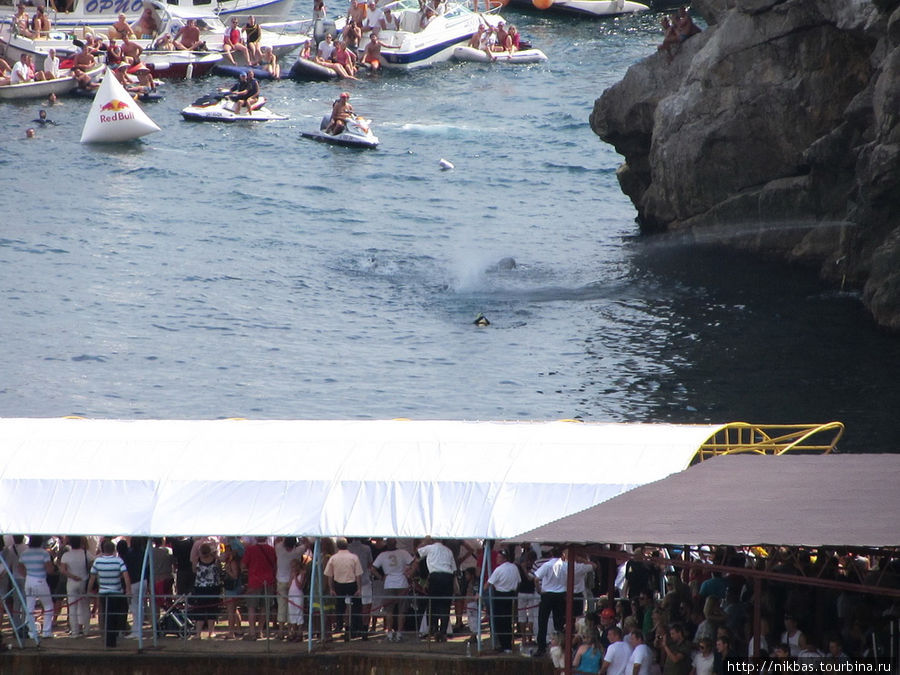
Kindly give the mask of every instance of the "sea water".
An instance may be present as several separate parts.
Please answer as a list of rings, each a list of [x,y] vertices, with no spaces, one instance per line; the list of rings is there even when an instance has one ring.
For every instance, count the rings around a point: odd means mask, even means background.
[[[278,418],[559,419],[653,422],[846,422],[846,450],[893,451],[900,341],[875,328],[855,294],[825,287],[810,272],[669,238],[641,238],[633,209],[614,178],[621,158],[591,132],[587,120],[595,98],[659,43],[657,15],[586,21],[508,11],[505,17],[550,58],[532,67],[453,63],[406,74],[388,73],[350,83],[263,82],[270,107],[290,120],[253,126],[185,122],[178,112],[197,97],[232,81],[218,77],[165,84],[165,101],[143,106],[163,131],[119,147],[78,144],[89,100],[66,98],[48,113],[60,125],[37,129],[37,139],[23,139],[41,102],[0,103],[0,342],[3,348],[0,415],[39,417],[75,415],[103,418]],[[341,90],[350,91],[355,109],[371,118],[382,145],[376,152],[337,148],[301,139],[300,131],[315,127]],[[484,328],[472,324],[480,312],[491,322]],[[441,171],[442,157],[456,167]]]

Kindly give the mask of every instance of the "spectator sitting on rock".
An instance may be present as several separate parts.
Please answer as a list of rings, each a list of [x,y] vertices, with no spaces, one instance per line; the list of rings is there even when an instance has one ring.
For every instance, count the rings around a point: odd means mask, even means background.
[[[679,46],[681,41],[675,27],[668,17],[662,17],[661,24],[664,35],[663,43],[658,46],[658,51],[666,51],[667,63],[671,63],[673,57],[672,48]]]
[[[681,6],[678,11],[673,17],[673,23],[676,31],[681,42],[702,31],[693,21],[688,11],[686,6]]]

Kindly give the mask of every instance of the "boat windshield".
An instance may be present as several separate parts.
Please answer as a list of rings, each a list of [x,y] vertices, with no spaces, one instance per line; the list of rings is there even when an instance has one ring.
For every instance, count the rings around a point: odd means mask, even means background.
[[[473,12],[465,5],[456,3],[452,3],[448,5],[448,6],[444,16],[448,18],[454,18],[468,14],[470,14]]]
[[[384,6],[389,9],[396,15],[407,10],[419,12],[421,8],[418,0],[396,0]],[[444,15],[449,17],[472,13],[472,10],[463,2],[459,2],[452,0],[447,0],[446,5],[446,10]]]

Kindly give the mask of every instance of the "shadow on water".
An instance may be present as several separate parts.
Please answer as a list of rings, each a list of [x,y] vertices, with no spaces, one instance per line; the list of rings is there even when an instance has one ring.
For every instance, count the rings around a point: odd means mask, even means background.
[[[820,283],[814,273],[713,246],[678,246],[673,238],[664,242],[633,241],[632,273],[628,283],[634,292],[616,308],[598,305],[598,312],[607,314],[603,329],[585,338],[589,373],[609,373],[609,359],[621,358],[620,368],[612,381],[590,382],[584,402],[587,409],[607,394],[624,392],[628,401],[641,401],[631,413],[647,421],[795,423],[842,421],[848,426],[842,451],[897,451],[893,429],[900,404],[900,389],[895,385],[900,372],[900,343],[873,324],[856,294],[839,292]]]

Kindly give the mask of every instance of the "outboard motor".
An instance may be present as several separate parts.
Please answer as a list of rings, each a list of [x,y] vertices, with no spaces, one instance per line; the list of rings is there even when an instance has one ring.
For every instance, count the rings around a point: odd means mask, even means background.
[[[313,28],[313,36],[316,46],[324,39],[329,32],[336,40],[338,36],[334,20],[328,19],[316,19]]]

